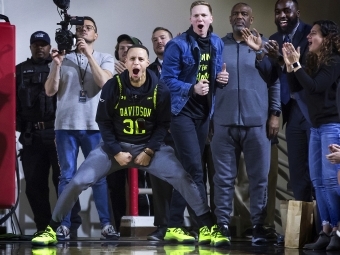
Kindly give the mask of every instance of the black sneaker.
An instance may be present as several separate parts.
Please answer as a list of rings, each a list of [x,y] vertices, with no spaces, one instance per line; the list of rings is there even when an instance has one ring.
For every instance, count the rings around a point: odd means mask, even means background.
[[[164,240],[165,232],[166,234],[167,227],[158,226],[157,229],[148,235],[147,236],[147,240],[155,241],[159,241]]]
[[[252,228],[248,228],[242,233],[242,237],[246,238],[251,239],[253,234],[253,229]]]
[[[70,232],[69,228],[63,225],[61,225],[57,228],[56,232],[56,236],[58,241],[62,241],[69,240],[70,238]]]
[[[277,241],[278,237],[278,234],[274,228],[270,227],[265,227],[265,231],[267,232],[267,240],[270,241]]]
[[[116,231],[114,227],[111,225],[107,225],[102,228],[101,235],[100,239],[103,240],[118,240],[120,236]]]
[[[218,227],[221,233],[230,240],[231,240],[231,236],[228,226],[226,225],[219,224]]]
[[[199,237],[198,234],[195,230],[191,230],[190,232],[189,230],[190,235],[194,237],[196,241],[197,241]]]
[[[263,226],[263,225],[258,224],[253,226],[253,232],[252,243],[261,243],[268,242],[267,235],[268,237],[268,232]]]
[[[277,245],[279,246],[283,246],[285,241],[285,236],[280,234],[277,234]]]
[[[70,239],[71,240],[77,240],[78,236],[77,230],[78,231],[77,229],[70,229],[70,235],[69,233]]]

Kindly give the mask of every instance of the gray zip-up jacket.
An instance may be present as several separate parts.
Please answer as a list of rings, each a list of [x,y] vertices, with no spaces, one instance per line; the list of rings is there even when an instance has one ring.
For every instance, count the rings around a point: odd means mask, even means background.
[[[280,84],[277,79],[275,82],[271,81],[271,73],[275,71],[266,55],[261,62],[256,60],[256,53],[244,42],[236,42],[233,37],[231,32],[222,38],[224,45],[224,49],[222,55],[223,63],[226,63],[227,72],[229,72],[229,81],[226,87],[222,88],[217,88],[216,93],[216,97],[215,112],[213,117],[215,124],[231,126],[244,126],[248,127],[265,125],[268,118],[269,110],[280,110],[280,98],[279,89]],[[268,87],[273,85],[272,98],[268,99]],[[268,107],[269,101],[272,101],[272,106]]]

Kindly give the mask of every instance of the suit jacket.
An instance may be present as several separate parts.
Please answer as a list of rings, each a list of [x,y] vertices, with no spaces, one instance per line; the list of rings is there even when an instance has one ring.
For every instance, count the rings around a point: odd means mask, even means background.
[[[300,61],[301,65],[304,65],[306,60],[306,56],[308,52],[308,43],[307,36],[311,30],[311,26],[304,23],[300,19],[300,23],[292,39],[292,43],[295,48],[300,47]],[[301,90],[293,93],[293,95],[306,119],[306,120],[310,122],[310,120],[307,108],[305,96],[305,91]],[[292,100],[290,100],[286,105],[282,104],[283,125],[288,121]],[[284,35],[278,32],[270,36],[268,40],[276,40],[279,45],[281,55],[282,51],[283,39]],[[276,64],[278,72],[277,73],[279,77],[286,74],[278,64]]]
[[[156,60],[148,66],[148,69],[153,70],[151,71],[155,71],[154,72],[159,79],[161,75],[162,64],[161,66],[161,64],[158,59],[157,57]]]

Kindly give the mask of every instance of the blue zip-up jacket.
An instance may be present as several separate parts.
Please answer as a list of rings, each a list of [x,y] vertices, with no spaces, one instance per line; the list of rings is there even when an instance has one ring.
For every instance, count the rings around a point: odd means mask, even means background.
[[[174,115],[178,115],[189,99],[190,95],[190,87],[196,84],[200,61],[200,49],[195,39],[186,32],[185,32],[171,40],[166,44],[163,59],[161,79],[169,88],[171,95],[171,110]],[[216,34],[211,33],[210,41],[211,45],[211,79],[209,93],[211,105],[210,106],[210,115],[213,113],[214,103],[215,86],[224,86],[221,84],[216,84],[216,76],[222,69],[222,58],[223,42]]]
[[[223,39],[224,45],[223,55],[222,60],[226,63],[227,71],[229,74],[229,80],[227,86],[222,89],[217,88],[216,95],[216,102],[214,116],[214,123],[221,125],[232,126],[247,126],[245,127],[261,126],[265,124],[268,118],[268,89],[267,84],[270,85],[272,77],[271,74],[275,71],[266,55],[261,62],[257,62],[255,52],[244,42],[237,43],[234,39],[232,33],[228,33]],[[280,84],[276,82],[278,89]]]

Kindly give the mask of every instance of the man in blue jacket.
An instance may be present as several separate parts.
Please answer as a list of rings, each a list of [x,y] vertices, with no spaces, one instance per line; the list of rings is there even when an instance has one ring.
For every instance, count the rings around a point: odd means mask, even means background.
[[[230,233],[229,229],[235,186],[235,179],[237,175],[240,157],[243,151],[249,182],[250,209],[253,232],[253,243],[267,241],[267,233],[263,226],[266,213],[268,175],[270,163],[270,137],[267,133],[266,123],[269,115],[280,115],[280,108],[269,110],[268,101],[268,86],[272,84],[272,74],[274,70],[268,57],[263,54],[261,35],[255,30],[251,33],[249,29],[253,21],[252,10],[247,3],[237,3],[231,10],[230,21],[233,31],[222,38],[224,45],[222,57],[227,66],[230,77],[228,85],[224,89],[216,88],[216,104],[213,118],[214,134],[212,139],[211,146],[215,170],[214,181],[216,214],[218,227],[221,237],[216,246],[230,246]],[[275,85],[279,90],[279,84],[276,80]]]
[[[185,32],[168,42],[165,49],[161,79],[167,85],[170,90],[171,96],[171,110],[172,114],[170,130],[172,135],[179,158],[184,168],[192,177],[198,187],[202,197],[206,199],[206,193],[203,181],[203,173],[201,159],[208,133],[209,123],[209,113],[212,114],[213,110],[213,104],[216,87],[226,85],[228,81],[228,74],[224,67],[222,71],[222,60],[221,56],[223,48],[223,44],[220,38],[215,34],[210,31],[213,20],[211,6],[207,2],[201,1],[197,1],[191,4],[190,13],[191,27]],[[183,227],[183,214],[186,206],[186,202],[178,192],[174,191],[172,198],[168,228],[164,240],[175,240],[179,242],[185,242],[195,240]],[[210,236],[206,233],[211,231],[205,228],[200,228],[199,239],[201,243],[205,243],[210,242]]]

